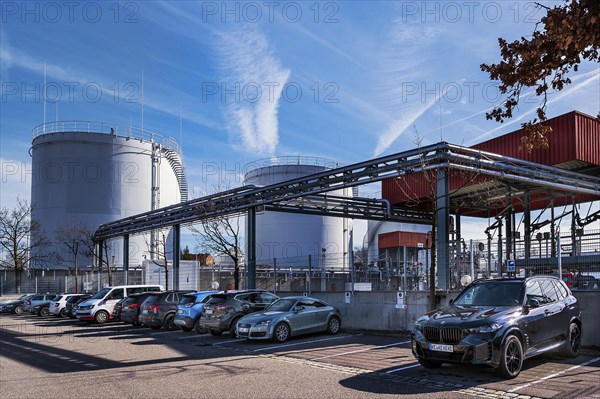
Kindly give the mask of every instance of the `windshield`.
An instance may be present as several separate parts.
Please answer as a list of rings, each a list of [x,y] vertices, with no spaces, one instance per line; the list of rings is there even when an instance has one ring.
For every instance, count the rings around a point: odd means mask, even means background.
[[[111,288],[104,288],[91,297],[90,299],[103,299],[106,295],[107,293],[111,291]]]
[[[476,284],[470,287],[459,296],[452,304],[458,306],[517,306],[523,304],[524,286],[517,282],[490,282],[488,283]]]
[[[269,311],[290,311],[296,303],[298,301],[295,299],[287,299],[283,298],[285,299],[279,299],[271,304],[267,309]]]

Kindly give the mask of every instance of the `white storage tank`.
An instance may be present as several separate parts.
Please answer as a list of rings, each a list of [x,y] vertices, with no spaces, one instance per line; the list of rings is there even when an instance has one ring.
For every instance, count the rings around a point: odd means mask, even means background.
[[[56,252],[62,255],[63,261],[44,262],[43,267],[72,267],[72,257],[65,248],[56,242],[55,236],[57,229],[75,219],[93,232],[101,224],[187,200],[187,186],[180,147],[173,139],[139,129],[97,122],[64,121],[43,124],[33,129],[31,154],[32,158],[32,189],[31,193],[32,217],[40,222],[41,230],[53,245],[46,253]],[[130,237],[130,265],[140,265],[145,257],[150,258],[148,245],[149,239],[138,234]],[[122,266],[122,240],[112,240],[108,259],[113,259],[116,267]],[[78,257],[79,267],[91,265],[91,258]]]
[[[307,268],[309,256],[311,254],[311,266],[315,269],[323,269],[331,271],[349,270],[348,247],[350,222],[346,219],[341,218],[278,212],[257,212],[256,221],[256,258],[258,267],[273,265],[273,259],[277,259],[277,268]],[[337,167],[337,164],[332,161],[311,157],[273,157],[251,163],[245,168],[244,185],[265,186],[316,173]],[[351,195],[352,189],[330,191],[329,195]]]

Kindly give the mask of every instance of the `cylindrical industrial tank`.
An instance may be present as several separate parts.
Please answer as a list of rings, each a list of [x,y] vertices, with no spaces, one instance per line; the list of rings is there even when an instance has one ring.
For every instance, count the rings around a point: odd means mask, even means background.
[[[311,266],[316,269],[323,269],[332,271],[349,270],[348,244],[350,224],[348,219],[301,214],[263,211],[256,214],[256,248],[257,266],[272,265],[275,258],[278,268],[308,268],[308,259],[311,254]],[[244,185],[265,186],[331,169],[337,166],[333,161],[310,157],[272,157],[268,159],[252,162],[245,168]],[[351,189],[334,191],[327,193],[333,195],[351,195]]]
[[[40,234],[44,234],[51,246],[44,249],[46,261],[36,265],[46,267],[72,267],[73,257],[65,247],[56,240],[56,231],[73,221],[77,224],[83,225],[93,232],[101,224],[187,200],[187,187],[180,148],[174,140],[148,131],[99,122],[64,121],[43,124],[33,129],[31,154],[32,158],[32,189],[31,193],[32,217],[41,224]],[[146,256],[149,260],[149,238],[141,235],[130,236],[129,259],[131,265],[139,265]],[[111,240],[109,244],[109,257],[117,268],[122,264],[122,240]],[[80,255],[78,262],[80,267],[91,265],[91,259]]]

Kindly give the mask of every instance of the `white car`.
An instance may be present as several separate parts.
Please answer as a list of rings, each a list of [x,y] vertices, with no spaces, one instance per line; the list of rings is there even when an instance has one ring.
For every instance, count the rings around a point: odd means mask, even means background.
[[[120,300],[130,295],[145,292],[156,292],[165,291],[161,285],[123,285],[119,286],[107,287],[101,290],[87,300],[80,303],[76,309],[76,316],[79,320],[92,322],[93,321],[102,324],[108,321],[112,316],[115,304]]]
[[[85,294],[62,294],[57,296],[54,300],[50,302],[49,310],[50,314],[56,317],[64,317],[65,315],[66,304],[68,299],[74,297],[79,297]]]

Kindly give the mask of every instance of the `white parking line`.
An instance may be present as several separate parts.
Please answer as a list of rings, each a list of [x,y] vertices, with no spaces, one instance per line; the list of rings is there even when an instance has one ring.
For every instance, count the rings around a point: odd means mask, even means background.
[[[281,345],[263,348],[260,348],[253,351],[253,352],[266,351],[264,350],[274,349],[278,349],[286,347],[302,345],[310,343],[322,342],[332,340],[350,337],[347,335],[344,336],[340,336],[329,338],[322,339],[318,340],[306,341],[296,343]],[[364,334],[358,334],[355,336],[360,336]]]
[[[539,379],[530,383],[526,384],[511,389],[507,392],[514,392],[521,389],[526,388],[532,385],[540,383],[565,373],[590,364],[600,361],[600,357],[595,358],[588,361],[572,367],[568,369],[547,376]]]
[[[213,346],[220,345],[233,342],[243,342],[246,340],[240,339],[233,339],[231,340],[223,341],[215,343]]]
[[[340,356],[357,353],[373,350],[384,348],[401,345],[404,344],[412,342],[410,341],[401,341],[403,342],[399,342],[382,346],[373,347],[369,348],[340,353],[324,356],[319,357],[311,359],[309,360],[317,360],[335,357]]]
[[[387,371],[386,374],[394,373],[395,372],[404,370],[420,366],[420,364],[416,363],[418,364],[415,364],[399,368]]]

